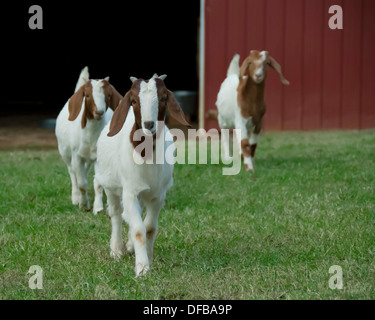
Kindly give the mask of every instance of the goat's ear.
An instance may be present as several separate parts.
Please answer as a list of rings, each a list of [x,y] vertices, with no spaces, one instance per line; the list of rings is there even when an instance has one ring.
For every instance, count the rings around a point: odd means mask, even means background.
[[[172,117],[182,124],[188,127],[191,127],[191,125],[186,121],[184,113],[182,109],[174,95],[170,90],[168,90],[168,94],[167,107],[169,112]]]
[[[121,101],[115,111],[112,117],[110,124],[109,132],[108,132],[107,136],[113,136],[117,134],[122,128],[124,124],[131,104],[130,97],[130,91],[128,91],[125,96]]]
[[[111,91],[111,97],[109,101],[109,107],[114,111],[115,111],[121,100],[122,99],[123,99],[122,95],[113,87],[115,86],[110,85]]]
[[[268,60],[267,61],[268,65],[274,69],[276,71],[277,71],[280,77],[281,82],[285,85],[289,85],[291,83],[286,79],[285,79],[282,73],[281,67],[279,63],[273,58],[270,56],[268,56]]]
[[[84,96],[84,89],[85,85],[82,85],[72,96],[69,101],[68,106],[69,114],[69,118],[67,118],[71,121],[74,121],[78,116],[81,110]]]
[[[240,78],[244,79],[244,77],[248,77],[249,75],[249,65],[251,64],[251,60],[250,57],[247,57],[243,62],[240,68]]]
[[[86,106],[84,107],[86,108],[84,108],[81,120],[81,126],[83,130],[86,127],[87,121]]]

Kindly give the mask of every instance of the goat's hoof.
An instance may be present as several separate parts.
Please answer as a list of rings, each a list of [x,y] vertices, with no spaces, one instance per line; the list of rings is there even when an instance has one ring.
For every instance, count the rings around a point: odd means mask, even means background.
[[[104,210],[103,205],[98,205],[94,204],[93,210],[93,214],[95,215],[100,212]]]
[[[79,205],[79,195],[72,195],[71,200],[73,205]]]
[[[131,240],[128,240],[126,244],[126,246],[127,252],[131,254],[134,253],[134,246]]]
[[[252,173],[255,173],[255,168],[251,167],[248,166],[248,164],[244,164],[245,171]]]
[[[140,277],[145,275],[149,269],[150,268],[149,265],[137,264],[135,268],[136,277]]]
[[[121,259],[124,255],[124,253],[125,255],[124,250],[119,249],[113,250],[111,248],[111,254],[110,252],[111,257],[115,259],[116,260],[117,260]]]
[[[121,258],[125,255],[125,250],[123,242],[122,241],[114,244],[111,244],[110,249],[111,247],[111,256],[115,259],[117,260]]]
[[[92,208],[91,207],[90,202],[85,203],[87,204],[81,202],[79,205],[79,209],[82,210],[86,211],[87,212],[91,211]]]

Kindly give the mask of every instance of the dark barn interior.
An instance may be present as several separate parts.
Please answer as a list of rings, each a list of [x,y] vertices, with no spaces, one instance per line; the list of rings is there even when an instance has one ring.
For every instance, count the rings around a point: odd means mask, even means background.
[[[102,78],[109,76],[111,82],[121,94],[125,94],[130,87],[129,77],[148,78],[155,73],[168,75],[166,84],[170,90],[198,90],[198,78],[197,69],[199,1],[182,2],[170,0],[164,1],[106,1],[92,2],[86,1],[64,2],[40,1],[36,3],[29,1],[7,3],[3,11],[2,30],[2,77],[5,81],[5,89],[0,114],[3,119],[10,116],[35,115],[40,114],[55,118],[73,92],[81,69],[88,65],[91,78]],[[43,30],[31,30],[27,24],[30,18],[29,7],[37,3],[43,10]]]

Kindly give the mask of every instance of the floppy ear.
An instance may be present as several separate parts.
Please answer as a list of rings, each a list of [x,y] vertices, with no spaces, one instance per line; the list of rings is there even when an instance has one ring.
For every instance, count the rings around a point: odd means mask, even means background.
[[[239,72],[240,79],[244,79],[244,77],[249,77],[249,71],[248,71],[251,61],[250,57],[247,57],[243,62],[240,68],[240,74]]]
[[[81,110],[83,100],[84,96],[84,89],[85,85],[82,85],[72,96],[69,101],[68,106],[69,114],[69,118],[67,118],[71,121],[74,121],[78,116]]]
[[[247,83],[249,79],[249,65],[251,64],[251,60],[249,56],[248,56],[243,62],[240,68],[239,77],[239,84],[237,90],[239,92],[243,92],[244,88],[245,88]]]
[[[86,104],[86,102],[85,104],[85,108],[84,108],[81,120],[81,126],[83,130],[86,127],[87,121]]]
[[[272,67],[275,71],[277,71],[280,77],[281,82],[285,85],[289,85],[291,83],[286,79],[285,79],[282,73],[280,64],[273,58],[270,56],[268,56],[268,62],[267,60],[268,65]]]
[[[168,91],[168,95],[167,106],[169,112],[172,117],[182,124],[186,126],[191,127],[191,125],[186,121],[185,116],[178,102],[173,93],[169,90],[166,91]]]
[[[115,86],[110,85],[111,90],[112,92],[111,97],[109,103],[109,107],[114,111],[115,111],[121,100],[122,99],[123,99],[122,95],[113,87]]]
[[[107,135],[108,136],[113,136],[117,134],[122,128],[126,119],[131,103],[130,98],[130,91],[128,91],[125,96],[120,103],[117,108],[116,108],[111,120],[109,131]]]

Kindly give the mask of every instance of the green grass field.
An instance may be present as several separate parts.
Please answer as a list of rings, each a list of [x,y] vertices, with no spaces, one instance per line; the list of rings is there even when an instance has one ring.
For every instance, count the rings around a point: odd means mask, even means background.
[[[116,262],[109,255],[110,221],[104,212],[96,216],[70,205],[70,182],[68,173],[56,149],[7,150],[0,153],[0,299],[375,299],[375,132],[367,132],[289,133],[267,133],[262,136],[257,152],[257,172],[251,175],[243,170],[237,176],[222,176],[222,165],[175,165],[174,187],[168,192],[165,206],[159,218],[159,231],[155,244],[155,259],[150,271],[144,277],[136,278],[134,272],[134,256],[128,255]],[[43,290],[29,289],[29,267],[36,264],[43,268]],[[328,269],[333,265],[341,266],[343,274],[343,290],[331,290],[328,284],[331,276]],[[93,198],[92,183],[89,195]]]

